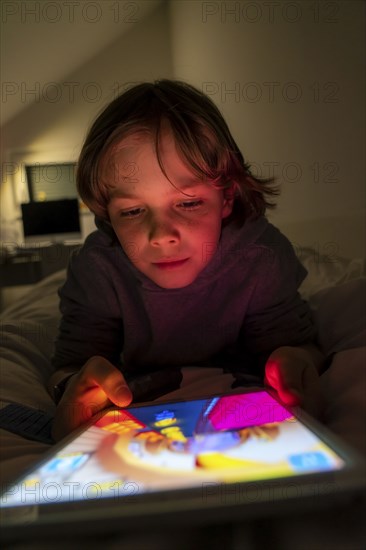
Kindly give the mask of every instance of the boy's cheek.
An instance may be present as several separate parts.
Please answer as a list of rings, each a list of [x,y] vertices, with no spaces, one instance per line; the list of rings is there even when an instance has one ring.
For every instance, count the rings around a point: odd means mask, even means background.
[[[133,264],[134,263],[139,260],[140,251],[139,247],[136,242],[130,241],[125,243],[121,243],[121,240],[120,243],[125,253]]]
[[[202,263],[205,264],[209,262],[215,254],[218,249],[218,243],[216,242],[208,241],[203,243],[202,244]]]

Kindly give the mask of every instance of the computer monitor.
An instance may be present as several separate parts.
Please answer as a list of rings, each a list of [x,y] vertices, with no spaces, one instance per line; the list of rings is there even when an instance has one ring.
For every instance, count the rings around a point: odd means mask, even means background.
[[[42,242],[61,243],[81,239],[81,232],[79,208],[79,202],[77,198],[46,201],[32,202],[21,204],[23,231],[25,244],[38,243]]]

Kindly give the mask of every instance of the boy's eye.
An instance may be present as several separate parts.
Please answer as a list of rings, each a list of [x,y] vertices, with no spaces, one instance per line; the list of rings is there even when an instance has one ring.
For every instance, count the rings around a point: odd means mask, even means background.
[[[141,208],[133,208],[135,209],[121,211],[120,214],[121,217],[128,218],[133,218],[139,216],[143,211],[143,209]]]
[[[178,208],[186,211],[195,210],[201,207],[204,201],[200,199],[196,199],[194,200],[186,201],[178,203],[177,206]],[[145,212],[145,208],[139,207],[127,210],[120,211],[120,217],[127,219],[137,218]]]
[[[201,205],[202,207],[203,201],[200,199],[196,199],[198,200],[185,201],[179,204],[179,208],[180,207],[186,210],[193,210],[199,208]]]

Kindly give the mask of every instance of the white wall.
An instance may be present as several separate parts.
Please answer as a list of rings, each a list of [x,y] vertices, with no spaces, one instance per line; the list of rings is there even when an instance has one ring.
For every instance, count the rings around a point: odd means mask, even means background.
[[[246,159],[265,177],[274,172],[282,184],[282,193],[277,211],[269,216],[286,233],[294,244],[312,246],[320,252],[356,257],[365,255],[365,99],[364,3],[357,1],[314,2],[299,0],[292,2],[204,2],[176,0],[171,3],[172,51],[175,77],[185,79],[210,94],[223,113]]]
[[[115,83],[174,76],[188,81],[207,92],[222,110],[242,151],[257,172],[267,177],[273,170],[283,184],[278,210],[269,217],[284,231],[294,244],[313,246],[320,252],[356,257],[365,256],[365,150],[364,3],[357,0],[328,2],[300,0],[279,2],[170,0],[168,18],[164,6],[134,27],[113,44],[63,81],[79,83],[74,102],[64,93],[60,101],[53,103],[45,101],[31,105],[6,125],[3,132],[5,160],[13,160],[21,167],[22,159],[57,161],[76,159],[87,127],[105,103],[113,97]],[[8,239],[10,223],[16,216],[14,205],[23,185],[19,172],[12,178],[6,177],[1,189],[2,225],[4,241]],[[93,92],[93,82],[102,95],[98,101],[86,99],[79,91]]]
[[[169,25],[166,7],[163,5],[152,14],[133,26],[130,30],[84,65],[77,71],[69,75],[54,89],[60,96],[57,101],[49,101],[46,96],[41,101],[31,104],[3,127],[3,168],[1,191],[1,242],[22,242],[21,222],[16,220],[21,214],[17,205],[24,198],[26,191],[24,163],[41,162],[76,161],[87,130],[97,114],[127,83],[144,80],[151,80],[162,77],[172,77]],[[85,235],[94,227],[93,216],[81,217]],[[43,86],[47,92],[47,82]]]

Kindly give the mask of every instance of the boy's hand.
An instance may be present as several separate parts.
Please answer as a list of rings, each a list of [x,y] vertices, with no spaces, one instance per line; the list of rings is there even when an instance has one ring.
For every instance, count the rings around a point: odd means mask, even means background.
[[[265,368],[265,384],[272,387],[277,393],[282,402],[290,406],[300,406],[315,417],[320,417],[322,406],[322,401],[319,374],[311,353],[306,349],[286,346],[277,349],[269,356]]]
[[[94,356],[83,366],[81,370],[74,374],[70,380],[64,393],[57,407],[52,430],[52,437],[57,441],[87,421],[97,413],[114,404],[120,407],[124,407],[130,404],[132,400],[132,394],[121,372],[106,359],[98,356]]]

